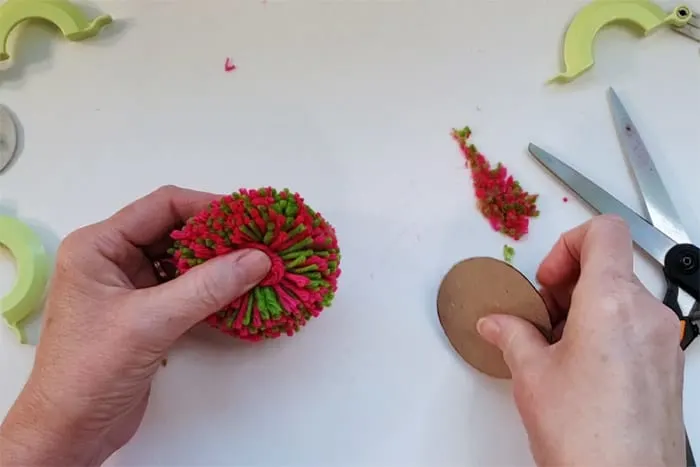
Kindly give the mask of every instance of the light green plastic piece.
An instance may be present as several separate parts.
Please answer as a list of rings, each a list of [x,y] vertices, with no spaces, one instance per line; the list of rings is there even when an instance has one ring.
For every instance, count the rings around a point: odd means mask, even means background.
[[[594,63],[593,51],[595,37],[602,28],[613,23],[624,23],[641,29],[643,36],[649,35],[662,26],[667,26],[681,27],[686,25],[692,17],[692,11],[688,6],[682,5],[677,7],[670,14],[658,5],[648,0],[595,0],[579,10],[570,24],[565,35],[563,55],[565,71],[550,79],[549,83],[556,82],[565,83],[573,80],[592,67]]]
[[[107,15],[100,16],[90,21],[80,8],[67,0],[8,0],[0,6],[0,37],[2,41],[0,45],[0,62],[10,58],[7,49],[7,43],[11,32],[17,25],[26,20],[41,19],[52,23],[57,26],[68,40],[78,41],[95,36],[106,25],[112,22],[111,16]]]
[[[7,324],[15,333],[21,343],[26,343],[26,337],[21,324],[23,320],[39,308],[43,300],[49,273],[49,263],[47,254],[39,237],[30,227],[15,218],[6,216],[0,216],[0,243],[8,249],[14,258],[17,266],[17,278],[13,288],[7,296],[0,298],[0,313]]]

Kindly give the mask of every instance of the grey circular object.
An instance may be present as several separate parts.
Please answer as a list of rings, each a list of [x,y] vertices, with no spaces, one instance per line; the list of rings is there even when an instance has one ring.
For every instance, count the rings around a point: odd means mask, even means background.
[[[10,164],[16,155],[18,143],[18,133],[16,123],[11,112],[7,107],[0,105],[0,173],[4,171]]]

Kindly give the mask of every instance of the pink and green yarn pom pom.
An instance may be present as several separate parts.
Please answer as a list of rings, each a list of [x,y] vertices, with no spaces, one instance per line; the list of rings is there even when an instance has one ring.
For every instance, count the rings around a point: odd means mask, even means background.
[[[332,302],[340,273],[340,253],[334,228],[318,213],[305,204],[301,196],[288,190],[278,191],[270,187],[256,190],[242,189],[238,192],[211,203],[207,209],[187,221],[183,227],[170,233],[175,245],[170,251],[178,274],[182,274],[214,257],[240,249],[256,248],[266,253],[271,258],[272,268],[267,277],[255,288],[208,318],[207,323],[225,333],[245,340],[256,341],[268,338],[276,338],[284,334],[291,336]]]

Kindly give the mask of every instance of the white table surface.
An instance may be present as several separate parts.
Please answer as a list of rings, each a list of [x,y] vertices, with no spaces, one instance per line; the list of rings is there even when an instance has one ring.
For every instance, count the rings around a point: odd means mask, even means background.
[[[0,101],[16,112],[24,131],[24,148],[17,162],[0,177],[0,207],[35,226],[52,252],[68,232],[106,217],[125,204],[165,183],[219,192],[270,185],[297,190],[337,228],[342,254],[340,287],[334,304],[296,336],[251,347],[198,331],[178,344],[157,376],[145,421],[133,441],[109,461],[115,465],[359,466],[364,465],[530,465],[532,461],[508,383],[486,378],[461,362],[447,342],[436,318],[435,299],[440,280],[453,263],[482,253],[499,257],[508,239],[492,231],[476,209],[469,175],[449,130],[470,124],[474,142],[494,162],[503,161],[528,190],[541,193],[541,217],[531,224],[531,234],[516,245],[515,265],[531,278],[560,233],[585,221],[592,214],[533,161],[525,149],[531,140],[570,162],[636,210],[642,208],[614,133],[605,91],[613,85],[638,124],[693,238],[700,242],[699,171],[700,45],[665,29],[643,40],[624,28],[605,29],[596,42],[596,66],[573,84],[548,86],[544,82],[559,71],[563,31],[583,1],[513,0],[489,1],[186,1],[124,0],[92,3],[97,10],[113,15],[116,22],[94,39],[71,44],[47,27],[32,25],[20,32],[13,67],[0,73]],[[8,328],[0,328],[0,411],[7,412],[31,368],[34,346],[19,344]],[[690,439],[700,447],[697,393],[700,389],[700,354],[694,345],[687,352],[685,414]],[[635,266],[641,279],[660,298],[664,289],[660,269],[640,254]],[[2,292],[9,291],[14,275],[7,255],[1,264]],[[238,68],[229,74],[222,69],[229,55]]]

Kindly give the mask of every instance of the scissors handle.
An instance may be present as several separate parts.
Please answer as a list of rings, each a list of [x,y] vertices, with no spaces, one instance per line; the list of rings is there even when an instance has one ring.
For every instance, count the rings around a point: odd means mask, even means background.
[[[679,289],[683,289],[697,301],[700,300],[700,250],[697,246],[690,244],[678,244],[669,250],[665,257],[664,272],[667,284],[666,292],[663,303],[676,314],[681,322],[681,346],[684,351],[700,333],[698,326],[695,322],[697,317],[692,315],[685,317],[678,303],[678,295]]]
[[[681,318],[681,346],[682,350],[686,350],[689,345],[697,338],[700,333],[700,330],[696,324],[687,318]]]
[[[674,312],[680,321],[681,326],[680,343],[682,350],[686,350],[689,345],[700,335],[700,329],[695,322],[698,317],[694,315],[684,316],[678,302],[678,296],[679,288],[667,275],[666,279],[667,285],[663,303]]]
[[[700,300],[700,250],[697,246],[690,244],[678,244],[669,250],[665,257],[664,272],[666,276],[675,284],[684,290],[696,300]]]
[[[680,345],[684,351],[694,340],[700,334],[700,330],[695,322],[698,318],[693,311],[686,317],[683,313],[678,302],[678,296],[679,288],[684,290],[692,296],[696,301],[700,300],[700,271],[700,248],[690,244],[679,244],[670,249],[665,257],[664,272],[667,284],[666,292],[663,303],[677,315],[681,323]],[[686,432],[685,437],[686,463],[687,467],[696,467],[696,461]]]
[[[692,449],[690,445],[689,439],[686,432],[685,438],[686,450],[686,466],[689,467],[696,467],[696,462]]]

